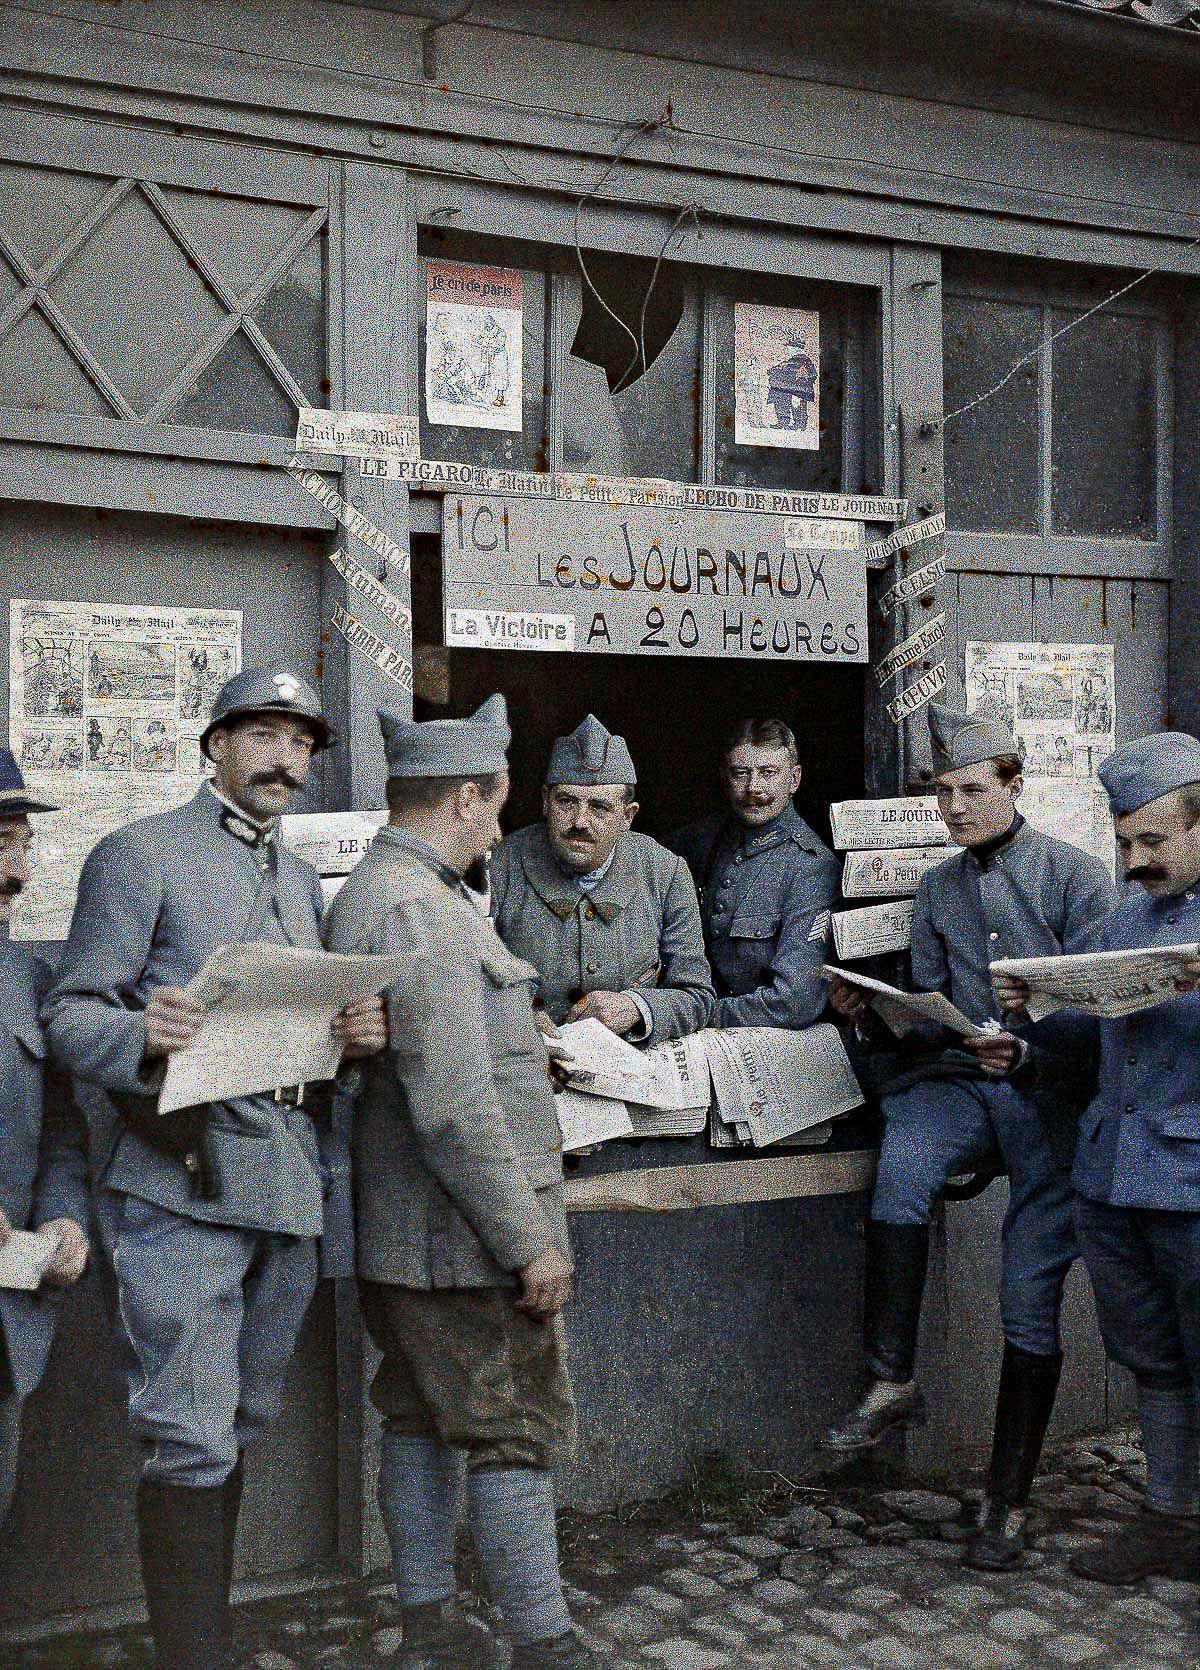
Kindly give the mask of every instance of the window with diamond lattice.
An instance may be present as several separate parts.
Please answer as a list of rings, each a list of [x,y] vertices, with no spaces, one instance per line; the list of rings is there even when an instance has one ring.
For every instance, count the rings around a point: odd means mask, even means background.
[[[177,424],[269,435],[293,434],[298,405],[328,405],[325,340],[325,210],[157,183],[0,162],[0,407],[154,424]]]

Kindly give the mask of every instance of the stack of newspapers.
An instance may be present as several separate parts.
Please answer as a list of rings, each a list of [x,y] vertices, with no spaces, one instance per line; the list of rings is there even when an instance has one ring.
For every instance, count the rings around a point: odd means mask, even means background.
[[[636,1049],[593,1018],[562,1026],[559,1040],[571,1055],[565,1066],[569,1088],[556,1099],[566,1151],[621,1137],[642,1136],[671,1137],[696,1134],[709,1127],[713,1147],[765,1147],[779,1144],[815,1146],[828,1138],[831,1120],[864,1102],[835,1027],[820,1024],[800,1032],[768,1028],[708,1029],[643,1051]]]

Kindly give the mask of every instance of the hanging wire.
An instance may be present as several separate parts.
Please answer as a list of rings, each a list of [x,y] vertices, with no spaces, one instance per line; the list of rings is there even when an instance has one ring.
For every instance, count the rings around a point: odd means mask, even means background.
[[[1058,329],[1036,347],[1016,361],[999,381],[987,390],[943,417],[943,428],[953,421],[980,406],[1000,392],[1023,366],[1036,359],[1055,342],[1096,315],[1149,278],[1162,272],[1163,268],[1151,268],[1143,271],[1079,316]],[[1190,250],[1200,247],[1200,237],[1183,247]]]
[[[641,305],[635,354],[611,392],[614,397],[625,388],[640,365],[642,375],[648,369],[646,359],[645,331],[648,308],[656,286],[663,261],[672,240],[684,221],[690,217],[700,237],[699,206],[693,202],[679,208],[657,255],[649,282]]]

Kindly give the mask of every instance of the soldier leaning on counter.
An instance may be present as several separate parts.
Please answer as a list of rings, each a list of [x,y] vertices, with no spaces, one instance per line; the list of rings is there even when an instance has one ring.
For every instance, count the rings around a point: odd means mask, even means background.
[[[680,830],[669,844],[687,860],[699,891],[705,942],[719,998],[712,1024],[723,1027],[754,1026],[802,1028],[816,1023],[825,1011],[828,990],[819,972],[825,960],[831,912],[839,896],[838,861],[793,807],[802,774],[795,737],[789,727],[777,719],[748,719],[738,724],[726,739],[721,756],[720,783],[730,808],[728,817],[711,817]]]
[[[1199,960],[1188,966],[1179,997],[1113,1020],[1060,1011],[1028,1029],[1037,1044],[1063,1052],[1072,1072],[1081,1077],[1098,1067],[1098,1089],[1082,1118],[1073,1175],[1081,1253],[1088,1267],[1107,1355],[1133,1373],[1147,1467],[1145,1511],[1094,1547],[1071,1556],[1070,1565],[1078,1575],[1107,1583],[1128,1584],[1156,1574],[1200,1582],[1200,1029]],[[1158,733],[1118,748],[1098,769],[1111,806],[1127,881],[1138,883],[1088,938],[1086,950],[1109,951],[1200,942],[1200,742],[1184,733]],[[996,994],[1004,1009],[1020,1012],[1030,993],[1023,984],[997,975]]]
[[[697,1031],[710,1023],[714,997],[695,890],[686,865],[658,842],[631,829],[637,811],[635,767],[626,743],[589,714],[571,735],[557,738],[550,755],[543,791],[543,820],[503,839],[490,864],[493,918],[503,943],[537,969],[545,1012],[555,1024],[593,1016],[632,1042],[655,1043]]]
[[[934,1052],[882,1089],[884,1133],[867,1231],[864,1313],[865,1352],[872,1383],[857,1407],[827,1435],[827,1446],[847,1454],[862,1450],[922,1411],[914,1364],[933,1207],[950,1179],[1000,1150],[1009,1175],[1009,1202],[1003,1229],[1000,1307],[1005,1340],[987,1491],[964,1561],[977,1569],[1001,1570],[1019,1563],[1024,1547],[1025,1508],[1055,1397],[1062,1364],[1059,1321],[1063,1283],[1076,1254],[1069,1175],[1073,1128],[1063,1110],[1036,1094],[1035,1062],[1005,1034],[946,1041],[939,1031]],[[912,930],[911,971],[916,990],[944,992],[971,1021],[999,1021],[988,965],[997,958],[1056,954],[1070,948],[1113,904],[1112,884],[1100,861],[1029,826],[1015,807],[1022,785],[1019,749],[1005,721],[930,704],[928,713],[939,812],[961,852],[926,873],[917,889]],[[867,1015],[861,988],[835,981],[830,996],[838,1011],[862,1024]]]
[[[318,1275],[317,1237],[333,1227],[323,1203],[325,1169],[303,1085],[159,1116],[155,1103],[168,1055],[193,1040],[203,1016],[181,989],[220,945],[259,941],[319,949],[322,900],[317,872],[281,845],[277,819],[307,776],[313,755],[334,740],[314,691],[285,668],[266,668],[238,674],[219,694],[200,744],[216,773],[180,808],[136,821],[101,840],[84,866],[65,956],[44,1010],[52,1049],[67,1069],[109,1092],[118,1113],[99,1146],[101,1232],[114,1266],[119,1303],[118,1342],[127,1370],[130,1421],[144,1451],[136,1501],[141,1565],[159,1670],[223,1670],[229,1645],[229,1597],[244,1451],[277,1414],[285,1375]],[[350,1055],[380,1050],[385,1040],[382,1005],[373,999],[346,1009],[334,1024]]]
[[[22,1405],[44,1375],[58,1310],[56,1290],[75,1284],[85,1270],[89,1254],[87,1231],[90,1225],[86,1130],[66,1076],[48,1068],[39,1007],[52,978],[50,967],[7,936],[12,903],[29,879],[32,832],[28,815],[58,809],[29,795],[12,751],[0,747],[0,919],[5,935],[0,941],[0,1249],[15,1231],[30,1230],[46,1238],[54,1249],[37,1292],[0,1289],[0,1527],[8,1514],[16,1484]]]
[[[353,1137],[360,1290],[366,1323],[383,1357],[370,1394],[384,1422],[379,1493],[403,1613],[406,1665],[491,1665],[496,1643],[455,1604],[454,1541],[463,1492],[488,1583],[515,1642],[512,1670],[581,1669],[598,1663],[570,1626],[559,1575],[551,1467],[573,1447],[575,1417],[560,1314],[570,1295],[572,1268],[562,1189],[562,1151],[544,1043],[533,1017],[534,968],[508,951],[464,888],[463,875],[499,839],[498,818],[508,792],[507,751],[510,739],[503,698],[496,695],[468,719],[413,723],[381,711],[390,817],[333,902],[327,937],[333,951],[404,955],[408,969],[387,993],[391,1047],[366,1065]]]

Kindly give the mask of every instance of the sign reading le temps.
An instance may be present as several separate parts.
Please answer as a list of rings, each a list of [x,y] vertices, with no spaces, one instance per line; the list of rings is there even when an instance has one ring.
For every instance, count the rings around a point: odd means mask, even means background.
[[[861,663],[867,660],[866,571],[862,550],[792,546],[781,517],[751,513],[526,500],[487,495],[446,495],[443,512],[443,587],[447,646]]]

